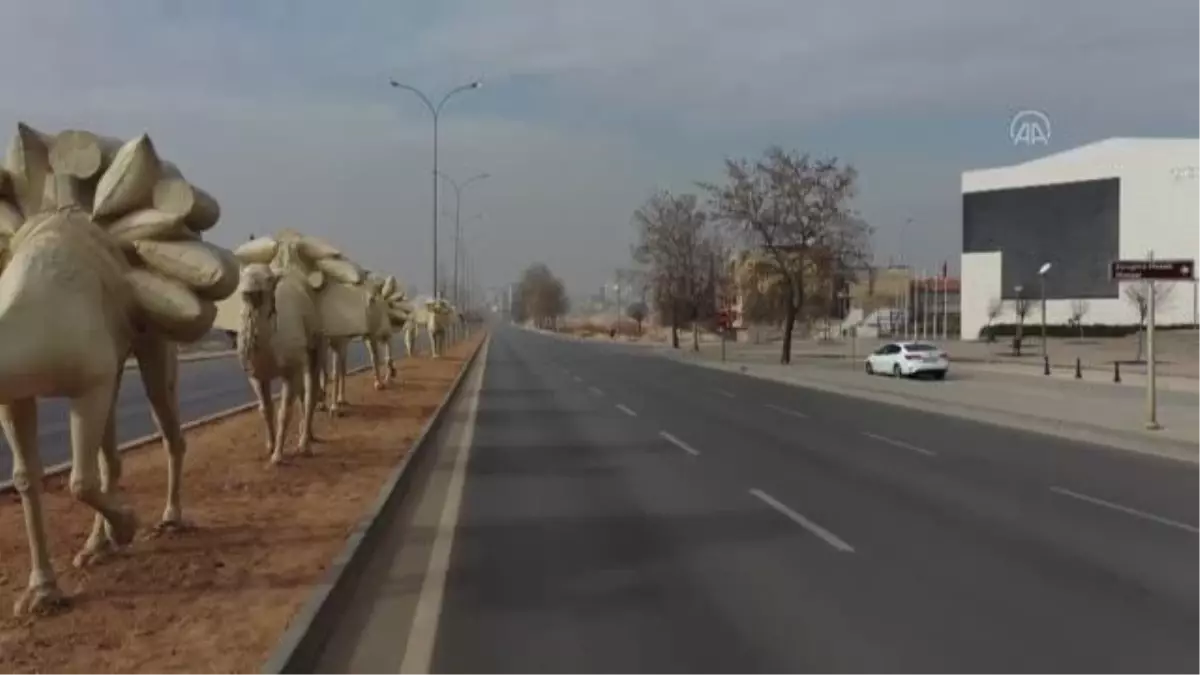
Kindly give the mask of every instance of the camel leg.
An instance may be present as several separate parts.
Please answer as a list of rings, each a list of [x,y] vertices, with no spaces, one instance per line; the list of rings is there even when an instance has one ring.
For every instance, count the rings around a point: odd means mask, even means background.
[[[116,416],[115,409],[109,415],[100,449],[100,490],[107,495],[114,494],[122,472],[122,464],[116,442]],[[118,549],[113,539],[111,528],[103,516],[97,513],[94,518],[92,531],[82,550],[77,553],[73,561],[74,567],[81,568],[102,562]],[[120,374],[115,391],[120,389]]]
[[[390,337],[385,341],[383,343],[383,351],[386,364],[388,381],[389,380],[397,379],[398,375],[394,364],[392,350],[392,341]]]
[[[186,449],[186,442],[182,431],[178,403],[178,361],[174,345],[162,339],[151,339],[139,344],[136,353],[143,382],[152,410],[153,417],[163,439],[163,444],[168,460],[168,475],[166,501],[161,519],[156,529],[160,531],[168,529],[185,529],[189,526],[182,517],[181,494],[182,470]]]
[[[270,379],[250,378],[251,386],[259,402],[258,408],[264,420],[266,432],[265,446],[268,454],[272,453],[275,447],[275,441],[277,433],[275,426],[274,400],[271,395]]]
[[[119,503],[112,494],[107,494],[102,490],[99,461],[99,450],[103,443],[116,395],[116,372],[107,383],[94,387],[71,400],[69,417],[71,434],[72,467],[69,485],[73,497],[103,515],[107,523],[108,532],[114,544],[124,546],[131,542],[136,533],[137,521],[133,510]]]
[[[406,325],[404,335],[404,341],[406,353],[409,358],[413,357],[414,353],[415,331]]]
[[[342,353],[336,346],[331,353],[329,373],[330,384],[327,398],[330,403],[331,416],[340,417],[345,400],[344,393],[342,386],[344,374],[344,362],[341,357]]]
[[[306,367],[295,385],[300,394],[301,410],[299,435],[297,451],[300,456],[309,456],[313,454],[311,449],[312,437],[312,420],[315,407],[315,387],[313,377],[314,373],[312,367]]]
[[[295,378],[285,376],[281,382],[281,394],[276,427],[277,432],[274,441],[274,445],[271,456],[271,462],[276,465],[284,463],[283,447],[290,423],[292,410],[296,395]]]
[[[0,422],[12,452],[13,466],[12,481],[21,498],[31,562],[30,574],[27,587],[14,604],[14,614],[21,615],[27,612],[43,611],[63,606],[66,601],[57,583],[50,559],[44,527],[44,515],[41,500],[43,470],[37,444],[37,402],[30,397],[0,406]]]
[[[315,434],[313,427],[318,403],[322,395],[320,378],[324,368],[320,357],[321,350],[319,346],[311,349],[309,354],[308,367],[305,373],[304,394],[305,425],[309,443],[321,443]]]
[[[374,377],[374,386],[377,391],[384,389],[385,385],[383,378],[383,365],[380,360],[380,356],[376,341],[372,338],[366,338],[364,342],[372,369]]]

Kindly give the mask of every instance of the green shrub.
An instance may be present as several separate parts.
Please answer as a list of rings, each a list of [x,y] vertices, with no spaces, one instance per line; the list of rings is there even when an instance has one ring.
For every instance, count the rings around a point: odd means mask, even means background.
[[[1047,324],[1046,333],[1048,337],[1063,338],[1118,338],[1136,334],[1139,330],[1138,324],[1085,324],[1081,327],[1076,325],[1060,324]],[[990,335],[997,338],[1003,337],[1010,338],[1016,335],[1016,323],[997,323],[980,329],[978,338],[986,338]],[[1039,322],[1024,323],[1023,337],[1040,337],[1042,328]],[[1166,325],[1156,325],[1156,330],[1186,330],[1195,328],[1194,324],[1170,324]]]

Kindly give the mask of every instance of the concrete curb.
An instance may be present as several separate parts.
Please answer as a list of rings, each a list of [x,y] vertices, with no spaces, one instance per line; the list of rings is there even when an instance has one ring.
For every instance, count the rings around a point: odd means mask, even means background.
[[[255,409],[258,405],[257,401],[253,401],[186,422],[181,425],[181,431],[186,432],[236,415],[240,413]],[[160,433],[156,433],[138,438],[118,446],[118,452],[124,453],[159,441],[163,438]],[[43,470],[43,479],[48,478],[69,471],[73,462],[67,461],[52,466]],[[0,482],[0,495],[14,491],[13,485],[11,480]],[[347,370],[347,375],[353,375],[371,369],[369,364]],[[278,394],[274,398],[278,401]]]
[[[354,584],[383,531],[385,523],[394,507],[400,503],[407,492],[412,473],[409,469],[426,448],[447,417],[445,413],[456,398],[467,376],[475,366],[478,356],[490,338],[485,336],[469,357],[444,398],[428,421],[404,458],[387,479],[371,509],[358,522],[347,539],[343,547],[298,613],[294,616],[262,668],[262,673],[310,673],[332,631],[330,625],[336,622],[354,590]]]
[[[776,377],[768,373],[758,372],[751,366],[715,363],[677,359],[678,362],[776,382],[791,386],[821,391],[833,394],[965,419],[975,422],[1057,437],[1070,441],[1091,443],[1111,448],[1195,465],[1200,462],[1195,445],[1183,440],[1149,437],[1147,432],[1126,431],[1078,422],[1064,423],[1033,415],[947,401],[917,394],[900,394],[813,381],[805,381]]]

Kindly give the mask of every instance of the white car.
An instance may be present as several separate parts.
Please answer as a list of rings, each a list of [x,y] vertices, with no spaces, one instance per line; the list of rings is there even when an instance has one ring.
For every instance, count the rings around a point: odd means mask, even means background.
[[[865,369],[867,374],[885,374],[897,377],[907,377],[928,374],[939,380],[944,378],[949,368],[949,358],[946,352],[935,345],[916,341],[903,341],[885,344],[866,358]]]

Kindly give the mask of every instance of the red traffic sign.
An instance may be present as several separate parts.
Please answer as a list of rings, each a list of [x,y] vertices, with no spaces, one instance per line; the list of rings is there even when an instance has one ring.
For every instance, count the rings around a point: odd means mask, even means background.
[[[1120,281],[1143,280],[1164,280],[1169,281],[1190,280],[1194,279],[1194,259],[1164,259],[1162,260],[1120,260],[1112,261],[1110,267],[1110,277],[1114,280]]]

